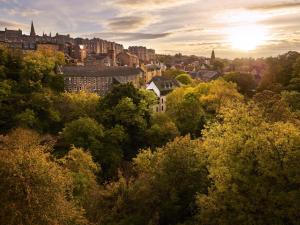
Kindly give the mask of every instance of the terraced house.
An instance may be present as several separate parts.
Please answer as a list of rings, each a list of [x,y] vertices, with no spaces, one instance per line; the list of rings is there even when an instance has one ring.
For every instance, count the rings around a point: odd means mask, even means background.
[[[59,69],[59,72],[64,75],[65,90],[69,92],[78,92],[82,91],[93,92],[102,95],[106,94],[110,90],[114,84],[132,83],[135,87],[139,88],[142,78],[143,80],[144,73],[141,69],[137,68],[125,67],[109,67],[103,68],[96,66],[66,66]]]

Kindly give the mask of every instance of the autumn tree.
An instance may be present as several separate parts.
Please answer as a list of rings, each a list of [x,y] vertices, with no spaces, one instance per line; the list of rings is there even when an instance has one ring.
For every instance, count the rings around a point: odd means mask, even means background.
[[[198,140],[192,141],[188,136],[178,138],[161,148],[157,148],[155,151],[147,150],[142,151],[134,160],[134,170],[137,175],[130,178],[121,177],[119,181],[109,184],[102,192],[99,204],[99,209],[103,214],[99,219],[99,223],[104,225],[115,224],[134,225],[162,224],[179,224],[192,221],[196,211],[196,206],[195,201],[196,193],[206,194],[209,185],[208,172],[206,168],[206,155],[201,146],[201,144]]]
[[[299,224],[299,215],[298,210],[300,205],[299,196],[299,189],[300,179],[298,166],[300,158],[300,130],[291,123],[277,122],[267,122],[257,107],[251,103],[248,105],[236,104],[223,108],[221,112],[221,121],[210,126],[204,133],[204,141],[203,146],[208,154],[208,159],[209,177],[211,178],[212,184],[207,195],[198,194],[198,202],[200,213],[200,224],[222,224],[226,225],[245,224],[269,225],[280,224]]]
[[[175,138],[175,137],[179,136],[179,132],[178,129],[175,124],[167,114],[163,113],[157,113],[152,116],[151,121],[151,127],[146,131],[147,141],[148,139],[148,144],[151,148],[160,147],[164,145]]]
[[[256,87],[256,83],[254,78],[251,74],[245,73],[232,72],[224,75],[224,79],[227,81],[230,81],[236,83],[239,91],[243,94],[246,95],[252,95]]]
[[[192,77],[188,74],[181,74],[177,76],[176,75],[175,79],[180,82],[180,83],[185,85],[189,85],[193,83],[193,81]]]
[[[35,133],[30,131],[18,129],[6,136],[2,136],[0,142],[0,178],[1,182],[0,189],[0,224],[18,225],[21,224],[27,225],[38,224],[52,225],[61,224],[87,224],[83,216],[82,210],[77,206],[72,197],[73,185],[71,174],[56,163],[50,155],[51,146],[48,145],[47,139],[42,139]]]

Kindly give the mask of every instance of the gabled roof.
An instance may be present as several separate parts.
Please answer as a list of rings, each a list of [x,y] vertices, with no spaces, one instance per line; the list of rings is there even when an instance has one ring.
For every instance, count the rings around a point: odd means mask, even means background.
[[[109,67],[101,68],[97,66],[66,66],[62,67],[61,71],[64,75],[65,76],[90,76],[94,77],[115,76],[125,76],[138,75],[142,73],[141,69],[136,68],[126,67]]]
[[[170,92],[176,88],[176,87],[180,87],[180,83],[176,80],[171,78],[169,78],[162,76],[157,76],[153,78],[149,83],[153,82],[159,90],[161,94],[162,95],[166,94]]]
[[[203,81],[209,81],[213,79],[214,79],[219,76],[219,72],[217,71],[203,70],[201,70],[199,71],[200,77]]]

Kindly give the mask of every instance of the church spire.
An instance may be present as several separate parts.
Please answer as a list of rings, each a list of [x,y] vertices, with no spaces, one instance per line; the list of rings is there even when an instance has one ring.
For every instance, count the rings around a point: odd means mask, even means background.
[[[213,49],[211,53],[210,62],[210,63],[214,63],[216,59],[215,50]]]
[[[31,27],[30,36],[36,36],[35,29],[34,30],[33,20],[31,23]]]
[[[214,61],[215,59],[215,53],[213,48],[211,56],[211,61]]]

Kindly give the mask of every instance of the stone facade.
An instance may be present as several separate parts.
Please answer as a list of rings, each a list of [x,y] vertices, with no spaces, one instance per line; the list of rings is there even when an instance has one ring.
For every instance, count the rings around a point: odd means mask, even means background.
[[[130,46],[128,49],[130,53],[135,54],[137,57],[138,55],[139,60],[144,63],[150,63],[155,61],[156,60],[155,55],[155,50],[151,49],[147,49],[146,47],[140,46]]]
[[[93,92],[102,95],[106,94],[112,87],[114,83],[115,84],[132,83],[135,87],[140,88],[140,81],[143,77],[143,71],[137,68],[121,67],[112,67],[102,68],[95,66],[64,66],[60,72],[64,75],[65,90],[69,92],[77,92],[82,91]]]
[[[112,56],[112,60],[116,65],[116,60],[115,56],[123,51],[124,49],[122,45],[117,43],[104,40],[97,38],[89,39],[77,38],[73,38],[69,35],[64,35],[56,33],[55,36],[44,34],[42,36],[36,35],[33,23],[32,22],[31,27],[30,35],[23,34],[22,30],[10,30],[5,28],[5,30],[0,32],[0,42],[6,42],[10,48],[19,48],[25,50],[36,50],[39,43],[40,44],[48,44],[57,45],[59,50],[71,57],[78,60],[84,60],[85,55],[94,54],[100,54],[104,53],[108,54]],[[79,46],[84,46],[83,48]]]
[[[137,56],[128,52],[122,52],[117,55],[117,59],[119,63],[120,67],[121,66],[136,67],[139,66],[139,60]]]
[[[141,68],[144,72],[145,76],[144,74],[144,83],[146,84],[150,82],[154,77],[158,76],[162,76],[162,70],[161,66],[153,64],[143,65],[142,63]]]

